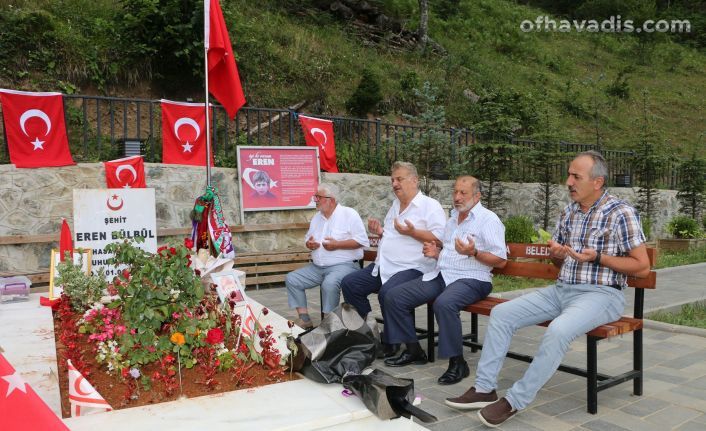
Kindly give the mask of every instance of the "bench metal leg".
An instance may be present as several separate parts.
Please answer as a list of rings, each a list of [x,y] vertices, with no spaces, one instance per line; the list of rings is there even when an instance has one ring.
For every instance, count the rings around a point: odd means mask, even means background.
[[[478,341],[478,316],[476,313],[472,313],[471,316],[471,327],[472,325],[471,331],[470,338],[473,343],[477,343]],[[474,353],[478,351],[478,348],[473,345],[472,344],[471,351]]]
[[[598,382],[597,367],[597,345],[599,338],[591,336],[587,336],[587,409],[588,413],[595,414],[597,413],[597,398],[598,390],[597,386]]]
[[[633,332],[633,343],[634,369],[637,373],[637,376],[635,377],[633,382],[634,386],[633,393],[638,396],[643,394],[643,334],[643,330],[640,329]]]
[[[428,362],[435,362],[435,323],[433,310],[433,306],[431,303],[427,303],[427,346]]]

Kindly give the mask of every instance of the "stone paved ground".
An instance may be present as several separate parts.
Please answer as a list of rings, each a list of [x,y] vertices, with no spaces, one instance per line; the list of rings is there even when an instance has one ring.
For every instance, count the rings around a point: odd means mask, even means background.
[[[644,334],[645,379],[643,396],[632,396],[632,383],[625,383],[599,393],[598,415],[586,413],[585,379],[561,372],[557,373],[539,393],[533,404],[498,429],[509,431],[513,430],[576,431],[581,430],[604,431],[663,431],[667,430],[700,431],[706,430],[706,331],[698,330],[684,331],[669,325],[647,325]],[[439,386],[435,380],[446,370],[447,360],[440,360],[426,365],[397,368],[386,368],[380,359],[374,362],[373,367],[380,368],[394,375],[414,379],[416,389],[424,399],[421,407],[438,417],[438,422],[427,426],[431,429],[442,431],[488,429],[478,420],[476,412],[462,412],[448,407],[443,403],[445,398],[459,395],[472,385],[474,372],[480,353],[473,353],[466,347],[464,354],[471,368],[471,376],[458,384],[450,386]],[[656,291],[647,291],[645,310],[673,307],[682,303],[704,300],[706,293],[706,263],[658,271],[658,286]],[[599,342],[599,372],[617,374],[629,370],[632,359],[631,335]],[[287,307],[286,292],[282,287],[248,291],[253,298],[289,319],[297,316]],[[511,350],[529,354],[533,354],[544,331],[541,327],[522,329],[514,338]],[[524,362],[507,359],[500,374],[498,391],[501,395],[522,375],[527,366]],[[574,341],[564,361],[565,364],[585,367],[586,344],[584,338]],[[319,302],[318,287],[309,291],[310,310],[315,322],[319,321]],[[421,306],[417,313],[418,324],[424,328],[425,310]],[[462,312],[464,329],[470,329],[470,316]],[[483,327],[487,320],[481,316],[481,335],[485,332]],[[380,314],[374,299],[374,313]]]

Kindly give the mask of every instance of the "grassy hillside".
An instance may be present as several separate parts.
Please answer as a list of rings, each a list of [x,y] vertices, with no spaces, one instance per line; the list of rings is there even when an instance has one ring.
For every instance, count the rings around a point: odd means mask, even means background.
[[[248,101],[251,106],[284,107],[306,99],[308,112],[347,115],[346,103],[356,89],[364,69],[368,69],[380,84],[382,100],[370,115],[403,121],[403,114],[414,113],[413,90],[427,80],[440,89],[449,125],[491,132],[513,131],[518,135],[554,137],[568,141],[594,143],[599,140],[609,148],[633,148],[641,138],[646,123],[653,140],[679,152],[695,150],[706,156],[706,54],[662,34],[648,39],[627,35],[599,33],[521,32],[520,22],[549,12],[503,0],[431,1],[430,36],[448,52],[444,55],[394,49],[384,44],[372,44],[353,27],[321,9],[324,0],[222,0]],[[18,89],[180,98],[185,96],[201,99],[200,4],[192,0],[128,0],[120,1],[44,0],[6,3],[0,1],[0,45],[12,48],[0,50],[0,86]],[[368,1],[413,30],[417,25],[417,0]],[[470,92],[480,97],[475,103],[468,98]],[[450,13],[440,6],[455,4]]]

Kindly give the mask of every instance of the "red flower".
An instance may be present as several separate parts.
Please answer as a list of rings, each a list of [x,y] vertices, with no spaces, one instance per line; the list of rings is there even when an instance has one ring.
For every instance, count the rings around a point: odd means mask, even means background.
[[[190,238],[185,238],[184,241],[184,246],[189,249],[193,249],[194,243],[192,239]]]
[[[208,331],[207,335],[206,340],[208,343],[213,345],[217,344],[222,343],[224,339],[224,335],[222,330],[219,328],[213,328]]]
[[[157,254],[160,254],[161,256],[161,252],[167,249],[167,247],[166,246],[162,246],[157,249]]]
[[[263,307],[262,310],[262,314],[266,316],[269,312],[269,310],[265,307]]]
[[[287,324],[289,328],[293,328],[294,326],[294,322],[290,320],[289,321],[288,319]]]
[[[260,330],[258,334],[259,337],[262,338],[266,338],[267,335],[265,331],[264,330]]]
[[[190,267],[192,263],[191,259],[191,255],[186,255],[187,263],[187,267]]]
[[[174,247],[170,247],[169,250],[169,251],[171,254],[172,255],[176,255],[176,249]]]
[[[195,269],[194,271],[196,276],[201,276],[201,271],[199,269]]]

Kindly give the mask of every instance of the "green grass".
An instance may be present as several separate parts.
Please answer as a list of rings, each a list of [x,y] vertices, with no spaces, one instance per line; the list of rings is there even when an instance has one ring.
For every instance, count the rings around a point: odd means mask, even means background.
[[[537,287],[543,287],[552,284],[552,280],[539,279],[516,277],[501,275],[497,275],[493,277],[493,293],[506,292]]]
[[[660,251],[657,261],[656,269],[657,269],[706,262],[706,246],[703,247],[695,248],[680,252],[674,251]]]
[[[679,313],[655,312],[649,316],[649,319],[671,324],[701,328],[706,328],[706,305],[702,303],[685,304]]]

